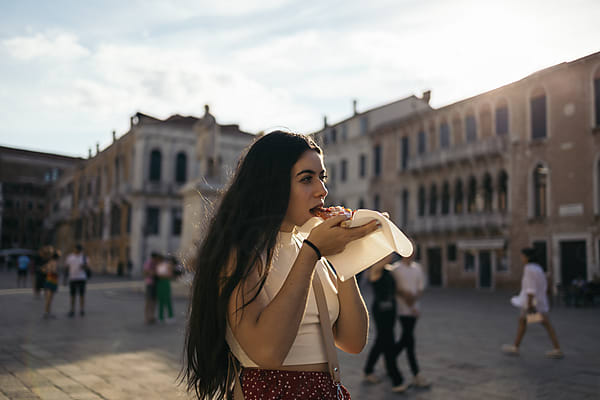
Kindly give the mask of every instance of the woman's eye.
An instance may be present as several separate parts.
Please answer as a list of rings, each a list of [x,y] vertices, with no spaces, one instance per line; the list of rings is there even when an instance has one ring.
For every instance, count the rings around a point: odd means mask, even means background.
[[[326,175],[324,175],[320,178],[322,182],[326,183],[328,180],[328,176]]]
[[[304,177],[301,179],[301,183],[302,182],[306,183],[311,181],[312,180],[312,176],[308,175]]]

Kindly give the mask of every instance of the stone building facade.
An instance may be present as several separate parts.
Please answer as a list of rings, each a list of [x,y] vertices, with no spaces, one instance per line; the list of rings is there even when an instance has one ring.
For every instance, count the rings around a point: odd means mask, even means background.
[[[373,148],[381,148],[381,174],[370,179],[369,193],[382,199],[379,209],[389,211],[394,221],[414,239],[417,245],[417,257],[424,263],[430,285],[486,288],[517,287],[523,270],[519,249],[529,246],[536,246],[555,284],[570,283],[577,275],[590,280],[600,269],[600,52],[586,57],[539,71],[516,82],[447,106],[398,118],[369,132]]]
[[[46,200],[51,186],[65,174],[69,169],[83,161],[81,158],[72,157],[0,146],[0,236],[1,240],[0,249],[20,248],[32,250],[36,250],[47,241],[44,228],[44,221],[49,211],[49,205]]]
[[[341,204],[353,208],[368,208],[379,209],[380,198],[369,193],[370,180],[383,172],[376,169],[381,155],[381,149],[374,148],[369,133],[397,118],[420,112],[424,112],[431,109],[428,103],[430,92],[425,92],[422,99],[412,96],[402,99],[371,109],[358,113],[356,101],[353,102],[353,114],[348,118],[333,124],[328,124],[325,117],[323,129],[312,134],[316,141],[324,149],[328,180],[327,186],[329,191],[326,203],[336,205]]]
[[[195,222],[184,224],[179,254],[189,263],[197,251],[197,244],[202,238],[206,228],[223,192],[228,184],[236,169],[241,156],[246,148],[252,143],[256,136],[242,131],[235,125],[218,125],[214,119],[206,118],[201,123],[197,124],[195,128],[198,138],[195,150],[195,155],[200,171],[198,177],[187,184],[180,191],[183,198],[183,220]]]
[[[53,189],[52,199],[58,205],[48,219],[48,226],[54,233],[56,245],[66,251],[70,250],[75,243],[82,243],[94,269],[111,273],[116,272],[131,260],[134,274],[140,274],[144,261],[153,251],[165,254],[179,255],[184,226],[195,222],[184,220],[184,206],[181,191],[186,184],[202,178],[212,168],[226,168],[222,160],[214,159],[216,164],[206,168],[197,157],[196,150],[206,123],[218,126],[228,135],[250,135],[240,131],[236,125],[218,125],[206,106],[203,118],[175,115],[163,120],[139,113],[131,117],[129,131],[119,138],[113,132],[113,143],[102,151],[98,147],[95,154],[57,182]]]

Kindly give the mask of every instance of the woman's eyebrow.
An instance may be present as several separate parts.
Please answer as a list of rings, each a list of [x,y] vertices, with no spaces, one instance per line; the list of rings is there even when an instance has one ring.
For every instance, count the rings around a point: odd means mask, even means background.
[[[308,169],[304,169],[306,170],[303,170],[297,173],[296,176],[298,176],[304,173],[316,174],[316,172],[312,170]]]
[[[317,173],[313,170],[309,169],[305,169],[297,173],[296,176],[298,176],[304,173],[315,174]],[[321,170],[320,174],[324,174],[325,172],[325,170]]]

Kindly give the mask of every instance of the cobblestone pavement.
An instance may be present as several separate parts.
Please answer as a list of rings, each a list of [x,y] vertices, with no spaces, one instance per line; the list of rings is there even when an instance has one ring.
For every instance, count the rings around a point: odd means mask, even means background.
[[[0,289],[0,399],[191,399],[176,383],[182,353],[185,309],[187,303],[182,285],[176,287],[175,307],[177,318],[175,325],[143,325],[143,295],[141,281],[95,282],[89,284],[85,317],[68,318],[68,293],[65,287],[59,288],[53,309],[58,318],[50,320],[42,319],[42,301],[33,297],[31,290]],[[558,307],[550,313],[566,355],[564,360],[551,360],[544,357],[551,344],[541,326],[532,326],[526,336],[519,357],[506,357],[499,352],[501,344],[511,342],[516,330],[516,311],[509,304],[510,293],[492,293],[472,290],[428,289],[423,302],[423,315],[417,326],[417,347],[421,370],[434,385],[428,390],[409,389],[405,394],[391,394],[391,385],[386,378],[382,360],[377,364],[376,373],[384,379],[379,385],[367,385],[362,382],[362,370],[368,348],[359,355],[340,354],[343,381],[356,399],[600,399],[600,308],[577,309]],[[398,362],[405,376],[410,374],[404,355]]]

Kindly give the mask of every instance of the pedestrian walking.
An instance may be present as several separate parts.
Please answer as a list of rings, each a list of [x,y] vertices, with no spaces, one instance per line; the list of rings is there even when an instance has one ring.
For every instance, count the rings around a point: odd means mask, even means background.
[[[76,296],[79,295],[79,309],[80,316],[85,316],[85,293],[87,277],[86,270],[88,266],[87,256],[84,253],[81,245],[77,244],[73,253],[68,255],[65,262],[67,266],[68,270],[71,306],[68,316],[73,318],[75,315]]]
[[[164,315],[164,310],[166,307],[168,314],[167,323],[171,323],[174,322],[174,317],[171,293],[171,281],[174,275],[174,268],[177,261],[171,256],[165,258],[156,266],[156,274],[157,278],[156,287],[159,315],[159,322],[165,322]]]
[[[161,262],[162,258],[160,254],[153,252],[148,260],[144,264],[143,269],[145,284],[145,320],[146,324],[152,324],[156,322],[156,311],[157,291],[156,282],[157,284],[156,269],[157,265]]]
[[[549,308],[547,294],[547,282],[545,273],[539,262],[536,250],[532,248],[525,248],[520,251],[524,265],[525,263],[521,284],[521,290],[519,295],[511,299],[511,303],[515,306],[519,308],[519,313],[517,334],[515,338],[514,344],[506,344],[502,346],[502,350],[505,354],[514,355],[518,355],[521,342],[527,330],[528,317],[533,315],[539,313],[539,320],[546,330],[553,345],[553,349],[545,353],[547,357],[559,359],[565,357],[560,347],[557,336],[548,316]]]
[[[376,331],[376,337],[373,345],[368,355],[366,364],[364,368],[365,380],[370,383],[379,383],[380,379],[374,374],[374,367],[381,354],[384,354],[386,368],[388,376],[392,379],[392,392],[404,392],[408,387],[404,382],[403,376],[399,370],[396,361],[395,346],[395,334],[394,329],[396,321],[396,303],[395,296],[396,288],[394,279],[390,271],[392,262],[396,257],[396,253],[392,254],[376,264],[368,270],[368,279],[373,288],[374,298],[372,305],[372,312],[375,323]]]
[[[347,228],[339,225],[350,217],[339,215],[326,220],[312,229],[304,240],[296,228],[305,224],[324,203],[327,192],[325,185],[326,176],[321,149],[307,136],[277,131],[258,137],[241,162],[229,188],[222,198],[197,254],[186,338],[186,363],[182,372],[188,388],[202,399],[229,397],[232,384],[236,399],[350,399],[349,393],[339,382],[339,370],[334,361],[328,364],[328,356],[337,357],[332,342],[346,352],[359,353],[366,343],[368,328],[368,314],[354,277],[342,282],[322,258],[342,251],[347,244],[376,230],[375,220],[358,228]],[[242,368],[241,374],[237,373],[238,361]]]
[[[27,287],[27,281],[31,260],[27,255],[23,254],[18,257],[17,262],[17,287]]]
[[[54,314],[51,313],[51,308],[53,299],[56,292],[57,292],[58,286],[59,275],[58,270],[58,262],[60,258],[60,253],[55,250],[50,259],[44,266],[43,269],[46,273],[45,286],[45,298],[44,319],[56,318]]]
[[[420,306],[418,300],[422,295],[424,290],[424,277],[421,265],[413,260],[413,255],[408,257],[404,257],[399,261],[393,264],[391,271],[396,284],[396,294],[398,314],[402,330],[400,341],[395,346],[395,353],[397,357],[405,348],[411,371],[413,375],[412,385],[416,387],[425,388],[431,385],[420,372],[416,354],[416,343],[414,331],[418,320],[420,316]]]

